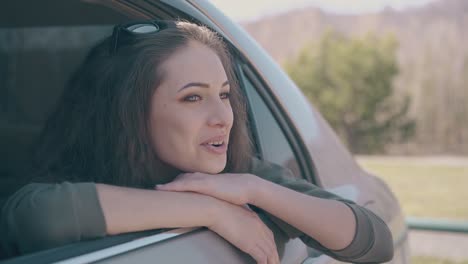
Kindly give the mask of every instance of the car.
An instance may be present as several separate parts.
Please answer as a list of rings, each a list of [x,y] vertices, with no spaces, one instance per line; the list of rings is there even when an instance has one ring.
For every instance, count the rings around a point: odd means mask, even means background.
[[[248,101],[250,130],[258,156],[262,159],[282,165],[292,170],[295,176],[306,180],[350,200],[373,211],[385,221],[391,230],[394,241],[394,257],[391,263],[409,263],[408,230],[400,205],[388,186],[379,178],[363,170],[344,146],[329,125],[284,72],[262,48],[239,25],[232,21],[208,1],[202,0],[82,0],[52,0],[32,1],[19,0],[2,2],[0,12],[0,132],[0,196],[4,201],[21,183],[21,169],[29,153],[29,148],[59,97],[66,81],[92,45],[105,36],[110,35],[114,24],[143,19],[183,19],[203,24],[218,32],[228,43],[235,65],[236,74]],[[218,235],[205,228],[183,228],[155,230],[111,236],[96,240],[81,242],[4,260],[3,264],[24,263],[184,263],[253,263],[253,259],[233,246]],[[338,263],[340,262],[314,249],[308,247],[299,239],[283,240],[280,263]]]

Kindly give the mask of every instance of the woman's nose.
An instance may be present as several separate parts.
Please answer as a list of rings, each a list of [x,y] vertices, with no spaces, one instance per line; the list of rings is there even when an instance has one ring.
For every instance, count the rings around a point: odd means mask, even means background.
[[[221,99],[217,100],[214,100],[211,104],[208,113],[208,125],[211,126],[217,126],[222,127],[229,126],[232,124],[233,120],[233,114],[232,109],[230,104]]]

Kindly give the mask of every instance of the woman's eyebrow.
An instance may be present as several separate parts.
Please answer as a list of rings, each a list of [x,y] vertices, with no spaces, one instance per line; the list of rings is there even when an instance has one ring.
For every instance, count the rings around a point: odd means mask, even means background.
[[[196,87],[209,88],[210,86],[209,84],[198,82],[191,82],[185,85],[177,91],[179,92],[184,89],[191,87]],[[226,80],[222,85],[221,87],[223,87],[229,84],[228,80],[227,82]]]

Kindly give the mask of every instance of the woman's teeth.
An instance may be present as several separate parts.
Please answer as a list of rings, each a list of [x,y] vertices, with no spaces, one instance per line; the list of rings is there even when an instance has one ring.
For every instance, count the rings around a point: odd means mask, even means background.
[[[217,141],[210,141],[204,144],[203,143],[204,149],[213,154],[220,155],[225,155],[227,151],[227,142],[224,141],[224,140],[221,140]]]
[[[223,141],[215,141],[217,142],[213,142],[207,143],[210,145],[215,146],[219,146],[223,144]]]

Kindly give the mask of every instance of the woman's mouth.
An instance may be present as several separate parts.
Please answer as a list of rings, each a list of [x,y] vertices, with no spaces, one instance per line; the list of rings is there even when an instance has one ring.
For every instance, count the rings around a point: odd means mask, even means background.
[[[221,155],[226,153],[227,149],[227,145],[225,141],[223,140],[217,140],[215,141],[211,141],[201,144],[202,147],[209,152],[213,154],[216,154]]]

